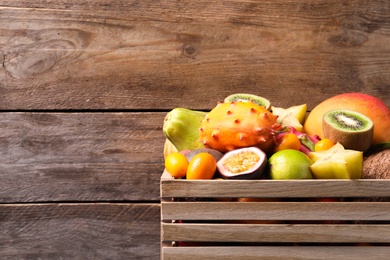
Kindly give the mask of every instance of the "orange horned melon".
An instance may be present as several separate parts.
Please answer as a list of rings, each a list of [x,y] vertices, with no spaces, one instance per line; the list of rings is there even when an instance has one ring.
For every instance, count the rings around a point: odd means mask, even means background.
[[[265,152],[271,151],[276,141],[276,131],[283,129],[280,125],[276,123],[277,116],[274,115],[263,106],[260,106],[252,102],[244,102],[239,101],[235,102],[230,102],[220,103],[207,114],[201,123],[200,130],[200,139],[204,146],[210,148],[220,151],[224,153],[231,150],[245,147],[254,146],[258,147]]]

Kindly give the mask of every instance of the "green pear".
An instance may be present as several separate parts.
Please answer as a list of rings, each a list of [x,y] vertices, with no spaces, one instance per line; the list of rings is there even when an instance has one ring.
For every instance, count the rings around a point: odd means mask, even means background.
[[[164,119],[163,128],[163,132],[168,140],[170,141],[179,152],[185,150],[192,150],[200,148],[204,148],[204,146],[201,142],[199,136],[199,130],[201,122],[204,118],[206,112],[187,109],[185,108],[175,108],[166,114]]]

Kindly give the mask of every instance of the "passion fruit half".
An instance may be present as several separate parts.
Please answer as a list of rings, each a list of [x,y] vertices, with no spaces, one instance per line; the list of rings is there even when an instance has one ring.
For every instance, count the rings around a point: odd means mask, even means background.
[[[267,165],[267,157],[265,153],[260,149],[256,147],[247,147],[230,151],[225,154],[217,163],[217,167],[219,172],[223,178],[228,179],[260,179]]]

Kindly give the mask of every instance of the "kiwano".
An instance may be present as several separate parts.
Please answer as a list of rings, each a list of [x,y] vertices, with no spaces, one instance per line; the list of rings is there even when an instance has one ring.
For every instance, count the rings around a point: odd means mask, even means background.
[[[238,101],[236,102],[230,102],[220,103],[208,113],[202,121],[200,126],[199,133],[200,139],[204,146],[210,148],[220,151],[224,153],[235,149],[252,146],[256,146],[265,152],[270,152],[276,143],[276,138],[277,132],[282,130],[281,125],[276,123],[277,117],[267,110],[264,106],[260,106],[250,101],[244,102]]]

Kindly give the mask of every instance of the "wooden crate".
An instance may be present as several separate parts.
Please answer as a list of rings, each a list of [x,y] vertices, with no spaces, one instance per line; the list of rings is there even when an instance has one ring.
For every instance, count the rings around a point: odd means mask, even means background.
[[[154,260],[160,258],[160,177],[165,165],[162,150],[165,138],[161,127],[166,113],[177,106],[206,111],[232,93],[250,93],[266,97],[276,106],[285,107],[307,103],[309,112],[320,102],[332,96],[347,92],[361,92],[379,97],[390,107],[390,1],[345,0],[341,1],[317,0],[228,1],[192,0],[155,1],[121,0],[0,0],[0,259],[35,259]]]
[[[390,252],[390,180],[299,180],[295,181],[249,180],[183,180],[173,179],[165,170],[161,179],[161,259],[276,259],[388,259]],[[232,198],[264,198],[264,201],[250,202],[237,202]]]

